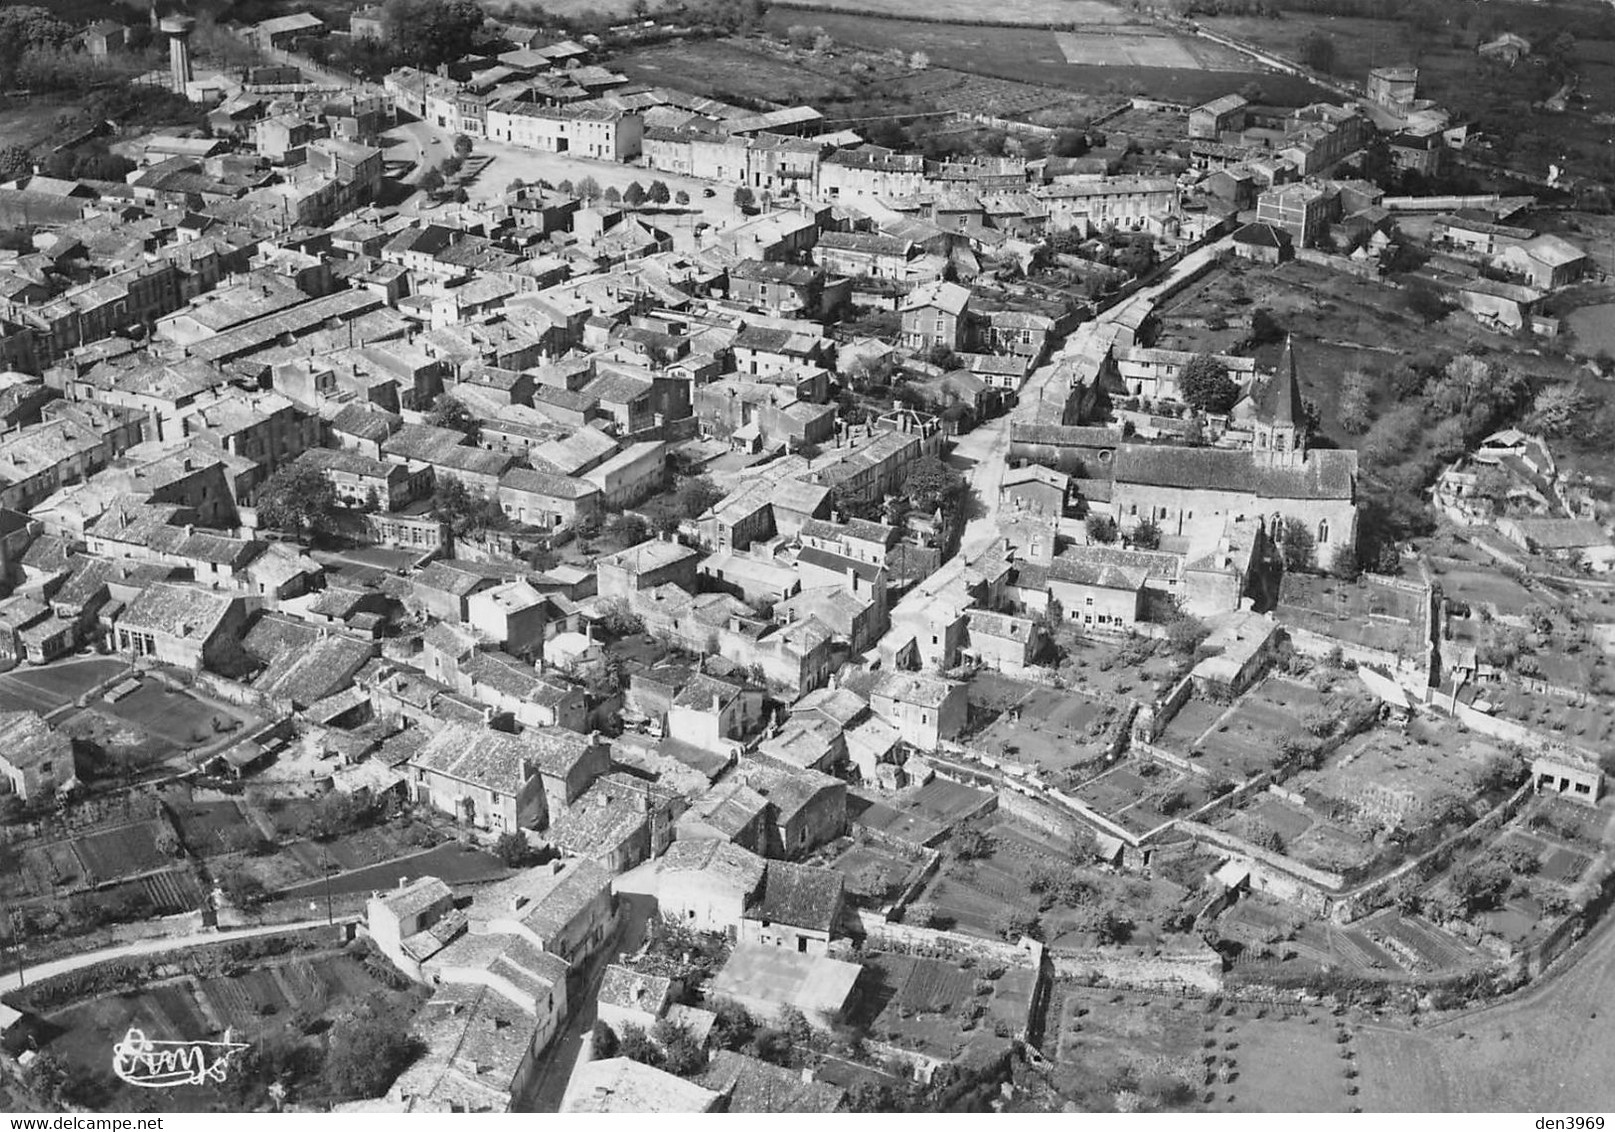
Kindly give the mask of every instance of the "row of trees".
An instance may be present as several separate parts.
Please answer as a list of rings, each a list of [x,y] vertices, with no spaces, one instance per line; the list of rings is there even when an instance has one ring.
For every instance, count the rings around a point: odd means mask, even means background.
[[[556,190],[565,195],[578,197],[590,205],[601,200],[610,205],[622,204],[632,208],[639,208],[648,205],[664,206],[674,202],[681,206],[690,204],[689,194],[683,190],[673,193],[664,181],[654,179],[647,188],[635,179],[624,191],[612,186],[603,188],[593,176],[586,176],[575,183],[565,179],[556,185]]]

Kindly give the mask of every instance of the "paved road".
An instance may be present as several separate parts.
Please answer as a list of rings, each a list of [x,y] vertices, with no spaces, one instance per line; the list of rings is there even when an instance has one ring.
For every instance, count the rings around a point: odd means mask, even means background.
[[[239,939],[300,931],[325,926],[327,921],[321,918],[280,925],[270,925],[238,929],[223,932],[213,931],[173,937],[161,937],[108,947],[34,965],[19,972],[15,971],[0,975],[0,993],[12,991],[30,983],[106,961],[225,943]]]

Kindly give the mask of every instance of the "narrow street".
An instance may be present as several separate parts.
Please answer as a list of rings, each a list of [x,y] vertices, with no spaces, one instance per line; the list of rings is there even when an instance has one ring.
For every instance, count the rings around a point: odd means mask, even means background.
[[[577,1065],[586,1059],[594,1025],[598,1015],[596,997],[605,969],[625,956],[637,952],[645,940],[654,899],[634,894],[620,893],[622,918],[615,944],[603,950],[590,966],[576,995],[569,1003],[570,1017],[545,1054],[534,1083],[530,1112],[559,1112],[568,1084]]]

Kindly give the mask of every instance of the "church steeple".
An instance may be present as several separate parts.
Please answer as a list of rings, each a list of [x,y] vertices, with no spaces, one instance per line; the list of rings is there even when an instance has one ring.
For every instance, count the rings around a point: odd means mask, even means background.
[[[1287,334],[1275,374],[1265,385],[1257,402],[1255,418],[1255,454],[1263,463],[1285,465],[1301,463],[1305,459],[1304,409],[1298,380],[1293,338]]]

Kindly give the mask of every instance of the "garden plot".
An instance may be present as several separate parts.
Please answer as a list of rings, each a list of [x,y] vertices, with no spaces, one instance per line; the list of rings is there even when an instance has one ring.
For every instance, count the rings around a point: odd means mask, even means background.
[[[976,961],[967,966],[940,959],[875,952],[863,958],[864,974],[860,980],[855,1019],[868,1027],[871,1036],[929,1056],[953,1059],[983,1033],[1006,1039],[1024,1028],[1036,982],[1035,970]]]
[[[1376,851],[1372,843],[1344,826],[1331,822],[1308,807],[1272,793],[1265,792],[1256,795],[1246,804],[1217,822],[1218,827],[1259,844],[1266,844],[1274,837],[1279,852],[1306,865],[1331,871],[1338,871],[1365,864],[1374,858]]]
[[[1288,788],[1301,793],[1320,809],[1353,809],[1381,821],[1402,821],[1422,804],[1441,794],[1470,795],[1472,775],[1501,750],[1495,744],[1460,732],[1455,722],[1421,716],[1411,720],[1405,733],[1382,727],[1352,737],[1331,753],[1321,770],[1299,772],[1286,783]]]
[[[1195,775],[1147,759],[1129,759],[1077,788],[1074,794],[1099,814],[1136,834],[1141,834],[1162,825],[1172,816],[1191,812],[1211,799],[1204,781]]]
[[[1029,684],[1022,698],[974,739],[972,745],[993,755],[1038,769],[1062,772],[1103,758],[1111,731],[1120,711],[1103,701],[1074,690],[1060,690]]]
[[[1205,768],[1212,777],[1232,782],[1243,781],[1275,766],[1281,760],[1280,745],[1286,737],[1302,734],[1301,717],[1322,703],[1322,696],[1312,687],[1272,676],[1241,696],[1231,708],[1191,698],[1173,717],[1156,744]]]
[[[1055,1059],[1059,1062],[1062,1082],[1086,1093],[1142,1092],[1157,1101],[1161,1094],[1177,1094],[1180,1106],[1198,1097],[1205,1070],[1202,1063],[1203,1005],[1195,1000],[1083,987],[1065,983],[1058,988],[1050,1007],[1049,1029],[1056,1042]]]

